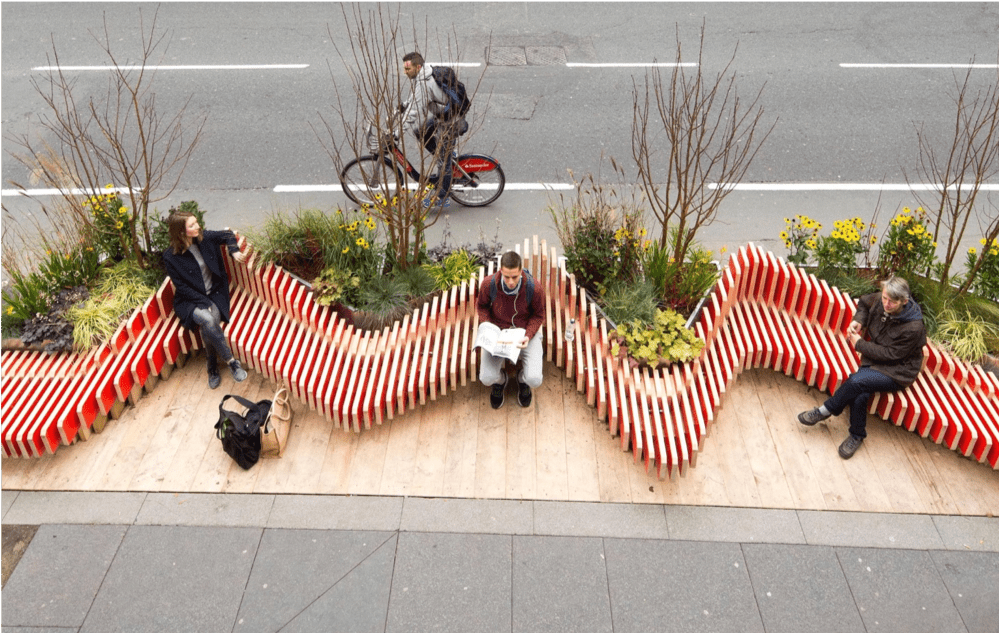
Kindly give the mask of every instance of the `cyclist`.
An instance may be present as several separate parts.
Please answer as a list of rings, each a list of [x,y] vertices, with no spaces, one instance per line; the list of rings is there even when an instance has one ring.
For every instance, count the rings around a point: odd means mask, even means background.
[[[432,76],[432,65],[425,64],[422,54],[411,52],[403,56],[403,71],[413,84],[411,95],[402,106],[403,112],[403,131],[412,133],[441,167],[434,196],[424,201],[424,206],[428,208],[434,205],[444,208],[450,205],[448,195],[451,185],[452,165],[457,137],[467,131],[468,125],[464,118],[449,113],[449,100]]]

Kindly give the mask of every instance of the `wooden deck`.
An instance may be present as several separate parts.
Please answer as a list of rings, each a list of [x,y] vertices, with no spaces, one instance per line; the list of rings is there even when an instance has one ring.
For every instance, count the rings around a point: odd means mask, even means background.
[[[213,430],[222,396],[232,392],[255,400],[272,396],[275,386],[256,373],[238,386],[227,375],[218,391],[207,390],[202,356],[194,357],[98,435],[40,459],[2,459],[2,487],[9,490],[132,491],[388,495],[447,497],[563,500],[992,516],[999,514],[999,472],[872,416],[867,443],[851,461],[840,460],[835,450],[847,431],[845,415],[810,429],[797,424],[795,415],[825,398],[821,393],[771,370],[745,371],[728,393],[693,468],[673,481],[659,481],[645,472],[620,445],[559,370],[547,363],[545,381],[528,410],[518,406],[512,388],[502,409],[493,412],[488,403],[488,390],[477,382],[358,435],[340,430],[295,401],[296,418],[284,458],[264,460],[245,472],[223,453]]]

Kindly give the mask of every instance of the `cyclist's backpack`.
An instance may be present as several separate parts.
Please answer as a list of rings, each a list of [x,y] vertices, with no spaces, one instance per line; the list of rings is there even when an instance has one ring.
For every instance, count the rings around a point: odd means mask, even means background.
[[[526,297],[528,305],[530,306],[533,300],[534,290],[534,279],[527,270],[523,270],[524,285],[526,292]],[[492,276],[490,291],[490,302],[494,302],[497,295],[497,288],[501,274],[499,272]]]
[[[463,83],[459,81],[453,68],[447,66],[437,65],[432,67],[432,77],[447,97],[449,102],[440,116],[445,119],[464,117],[470,107],[471,103]]]

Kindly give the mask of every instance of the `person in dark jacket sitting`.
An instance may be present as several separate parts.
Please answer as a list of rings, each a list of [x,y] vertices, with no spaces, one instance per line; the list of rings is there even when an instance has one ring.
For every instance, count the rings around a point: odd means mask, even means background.
[[[926,343],[926,334],[920,306],[911,298],[908,284],[903,278],[893,277],[882,283],[882,292],[869,294],[860,298],[855,315],[847,331],[850,342],[861,356],[859,369],[846,380],[822,406],[799,414],[799,423],[810,426],[833,415],[840,415],[846,406],[850,406],[850,434],[839,447],[839,455],[847,460],[858,450],[866,436],[867,404],[873,392],[892,392],[904,389],[915,381],[922,366],[923,347]]]
[[[248,375],[233,354],[222,331],[221,324],[230,322],[229,280],[224,266],[220,249],[224,244],[235,262],[243,262],[246,256],[240,251],[233,231],[203,231],[194,215],[187,212],[174,212],[167,220],[171,245],[163,254],[166,270],[175,288],[172,308],[184,327],[190,329],[198,328],[206,347],[209,387],[215,390],[221,383],[218,366],[218,358],[228,365],[235,380],[241,383]]]

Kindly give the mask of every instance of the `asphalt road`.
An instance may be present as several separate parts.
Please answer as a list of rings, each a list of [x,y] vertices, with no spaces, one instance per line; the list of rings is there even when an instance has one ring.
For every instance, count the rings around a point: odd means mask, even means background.
[[[465,149],[493,154],[502,162],[510,185],[567,184],[570,170],[577,175],[601,171],[601,156],[631,163],[632,84],[644,81],[646,69],[629,64],[674,61],[677,31],[686,51],[683,61],[695,61],[698,30],[706,22],[702,70],[713,76],[733,57],[739,95],[748,99],[764,86],[765,121],[778,124],[743,182],[763,185],[836,183],[845,184],[903,183],[918,161],[915,123],[943,142],[953,124],[953,80],[965,71],[946,68],[845,67],[840,64],[927,64],[998,63],[999,3],[580,3],[408,3],[381,6],[387,14],[400,9],[403,34],[399,56],[418,39],[429,60],[445,57],[479,65],[461,69],[467,84],[483,76],[472,114],[484,124]],[[172,201],[195,198],[224,211],[223,225],[259,224],[268,211],[344,202],[339,193],[280,193],[289,186],[309,187],[337,184],[333,164],[314,132],[348,82],[348,69],[337,51],[350,51],[350,36],[339,5],[320,3],[165,3],[160,8],[157,27],[170,38],[163,65],[301,65],[294,68],[160,70],[155,78],[158,105],[169,112],[191,95],[190,114],[208,116],[204,137]],[[30,82],[43,76],[35,68],[52,63],[53,41],[62,65],[104,65],[107,61],[90,32],[102,37],[105,17],[113,45],[125,61],[137,59],[139,10],[148,22],[156,5],[80,3],[4,3],[2,7],[2,181],[27,182],[25,171],[8,156],[10,134],[37,133],[41,102]],[[869,216],[878,200],[878,192],[763,192],[733,193],[718,226],[705,234],[709,243],[775,238],[788,212],[806,212],[816,217]],[[451,211],[451,227],[460,239],[498,232],[504,237],[550,224],[542,212],[550,194],[511,190],[489,209]],[[495,65],[488,55],[490,47],[542,52],[523,65]],[[72,71],[81,93],[101,94],[108,80],[105,70]],[[887,210],[915,202],[907,192],[891,192],[880,200]],[[4,195],[7,209],[32,213],[29,202]],[[976,86],[994,78],[996,70],[973,70]],[[570,66],[579,63],[623,66]]]

